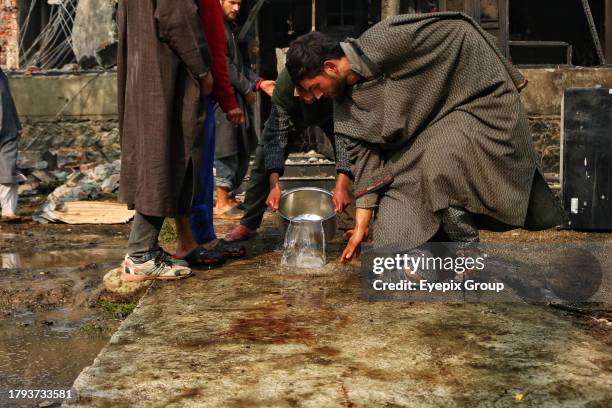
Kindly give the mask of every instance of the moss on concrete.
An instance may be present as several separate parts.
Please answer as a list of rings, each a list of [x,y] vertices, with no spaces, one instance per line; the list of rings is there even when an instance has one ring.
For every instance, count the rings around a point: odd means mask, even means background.
[[[109,317],[117,319],[122,320],[131,314],[136,306],[135,304],[127,303],[118,303],[107,301],[103,301],[99,303],[101,308]]]

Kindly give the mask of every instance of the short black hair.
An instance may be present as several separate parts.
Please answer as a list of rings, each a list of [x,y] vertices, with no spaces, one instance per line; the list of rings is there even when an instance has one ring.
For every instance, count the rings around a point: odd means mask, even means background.
[[[313,31],[299,37],[291,43],[287,54],[286,67],[294,84],[297,86],[301,80],[313,77],[323,72],[323,62],[330,59],[336,59],[345,56],[339,42],[320,32]]]

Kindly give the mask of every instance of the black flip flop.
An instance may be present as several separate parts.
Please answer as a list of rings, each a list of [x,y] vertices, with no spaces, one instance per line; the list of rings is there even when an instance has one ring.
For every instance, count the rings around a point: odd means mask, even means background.
[[[219,239],[217,244],[213,247],[213,251],[222,253],[225,256],[229,258],[242,258],[246,256],[246,250],[244,246],[233,242],[227,241],[223,239]]]
[[[188,262],[191,267],[214,267],[219,266],[225,263],[226,259],[223,253],[214,250],[210,251],[202,247],[197,247],[186,256],[182,259]]]

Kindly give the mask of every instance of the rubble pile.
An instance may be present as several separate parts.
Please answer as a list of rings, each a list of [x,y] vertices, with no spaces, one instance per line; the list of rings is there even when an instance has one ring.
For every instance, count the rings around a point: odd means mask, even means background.
[[[311,150],[305,153],[296,153],[290,154],[288,158],[285,163],[288,165],[321,164],[333,164],[335,163],[324,156],[318,153],[314,150]]]
[[[119,187],[120,170],[121,164],[120,160],[108,161],[92,156],[89,149],[82,147],[63,147],[56,150],[41,153],[37,151],[23,151],[19,153],[17,164],[20,171],[26,176],[26,180],[19,187],[20,196],[35,195],[51,191],[40,210],[34,218],[40,222],[54,221],[50,214],[67,202],[97,199],[103,195],[116,193]]]
[[[90,166],[83,166],[78,170],[73,171],[67,178],[65,183],[56,188],[47,198],[36,218],[38,222],[53,221],[56,219],[53,212],[66,202],[96,199],[105,194],[113,193],[117,191],[119,187],[119,175],[121,166],[120,159],[111,163],[101,164],[94,167]]]
[[[118,162],[118,160],[110,160],[100,156],[97,152],[92,149],[81,147],[63,147],[55,150],[50,150],[43,153],[39,151],[20,151],[18,156],[17,165],[20,171],[27,176],[25,182],[20,185],[19,192],[20,196],[34,195],[47,190],[53,190],[59,185],[67,182],[69,178],[75,177],[75,173],[85,173],[103,163],[111,163]],[[109,180],[106,187],[110,188],[113,182]]]
[[[25,122],[23,133],[20,138],[20,145],[24,151],[34,162],[41,160],[49,161],[49,166],[53,167],[54,156],[65,154],[58,150],[62,148],[83,148],[86,156],[81,163],[94,162],[100,163],[114,161],[120,157],[120,141],[118,125],[116,121],[109,120],[99,121],[62,119],[57,121],[35,122]]]

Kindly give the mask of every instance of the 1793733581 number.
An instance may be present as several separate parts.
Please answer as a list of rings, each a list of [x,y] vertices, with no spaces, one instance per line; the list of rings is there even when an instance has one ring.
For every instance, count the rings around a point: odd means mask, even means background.
[[[66,389],[12,389],[8,391],[8,395],[9,399],[49,399],[53,400],[58,399],[72,399],[72,390]]]

